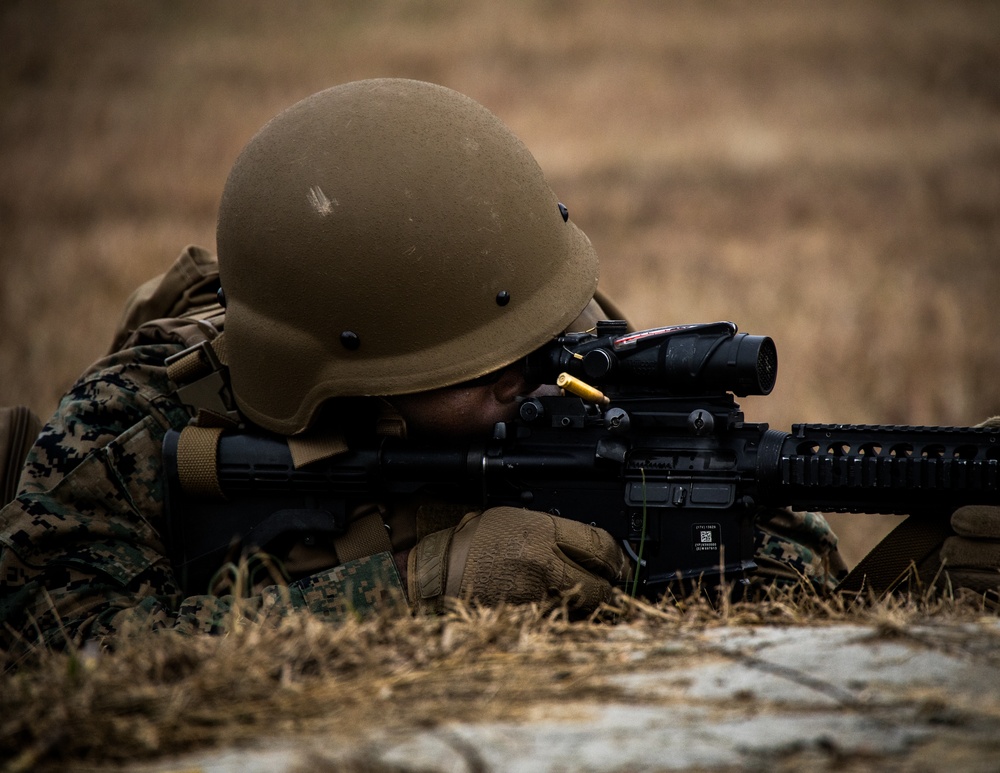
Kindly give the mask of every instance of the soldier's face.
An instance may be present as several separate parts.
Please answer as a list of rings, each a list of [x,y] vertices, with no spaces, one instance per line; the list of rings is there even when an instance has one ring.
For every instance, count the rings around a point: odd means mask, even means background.
[[[525,380],[519,363],[501,371],[487,383],[455,386],[412,395],[407,395],[390,398],[391,402],[406,420],[408,428],[415,435],[457,437],[481,435],[490,431],[497,422],[513,420],[517,416],[518,397],[533,394],[558,392],[557,387],[528,384]]]

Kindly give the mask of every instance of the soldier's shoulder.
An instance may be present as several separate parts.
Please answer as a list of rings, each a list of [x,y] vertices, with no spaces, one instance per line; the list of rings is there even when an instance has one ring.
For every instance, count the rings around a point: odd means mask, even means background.
[[[131,347],[106,356],[96,362],[78,378],[61,400],[55,417],[74,421],[110,420],[124,428],[128,419],[133,423],[151,411],[170,415],[169,423],[185,420],[186,415],[183,408],[173,397],[175,386],[168,376],[165,360],[182,349],[178,344],[158,343]]]

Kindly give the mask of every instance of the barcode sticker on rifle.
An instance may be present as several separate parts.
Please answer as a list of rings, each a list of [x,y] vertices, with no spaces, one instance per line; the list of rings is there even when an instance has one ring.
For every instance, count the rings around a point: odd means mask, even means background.
[[[694,549],[697,552],[712,551],[718,551],[720,544],[720,525],[717,523],[699,523],[693,525]]]

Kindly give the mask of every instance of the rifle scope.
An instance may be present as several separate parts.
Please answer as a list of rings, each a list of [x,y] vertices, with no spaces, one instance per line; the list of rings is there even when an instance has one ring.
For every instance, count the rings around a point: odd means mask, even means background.
[[[664,327],[628,333],[626,323],[621,321],[601,321],[593,332],[565,334],[526,357],[525,372],[528,382],[554,384],[560,373],[566,372],[595,386],[618,388],[633,393],[641,393],[647,390],[678,397],[717,394],[731,392],[739,396],[770,394],[774,386],[777,373],[777,352],[771,337],[738,333],[736,323],[722,322]]]

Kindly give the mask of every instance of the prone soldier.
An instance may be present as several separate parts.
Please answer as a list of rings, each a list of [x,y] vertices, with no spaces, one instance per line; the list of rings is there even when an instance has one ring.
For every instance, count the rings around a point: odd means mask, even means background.
[[[162,445],[167,431],[188,429],[180,472],[190,486],[214,490],[211,459],[221,431],[247,427],[285,438],[298,467],[338,454],[362,437],[470,438],[513,418],[522,399],[554,388],[526,381],[523,358],[561,333],[624,317],[598,289],[598,261],[593,247],[556,197],[531,154],[500,120],[479,104],[447,88],[410,80],[380,79],[350,83],[319,92],[278,114],[251,139],[234,164],[222,194],[217,229],[217,260],[205,250],[188,247],[172,270],[133,295],[111,352],[79,378],[40,433],[23,470],[17,497],[0,512],[0,623],[21,646],[101,640],[123,629],[223,632],[235,604],[245,615],[263,618],[301,607],[328,618],[398,607],[437,609],[450,596],[487,604],[563,602],[580,614],[597,609],[631,573],[634,565],[615,540],[598,527],[523,508],[479,508],[393,494],[352,509],[342,534],[312,529],[234,544],[229,558],[199,588],[186,587],[171,556]],[[831,590],[847,572],[827,523],[818,515],[781,510],[758,515],[754,535],[758,583],[806,581]],[[996,515],[978,509],[966,533],[987,555],[975,557],[989,579],[998,561]]]

